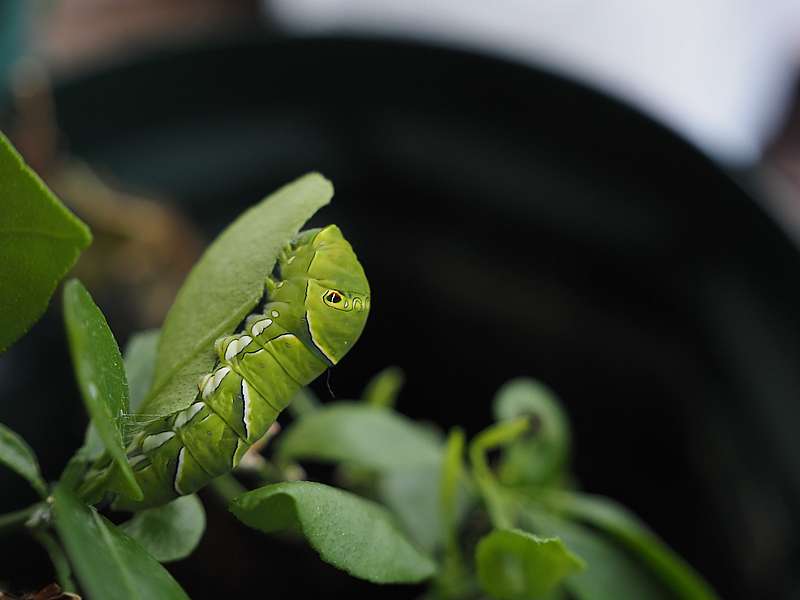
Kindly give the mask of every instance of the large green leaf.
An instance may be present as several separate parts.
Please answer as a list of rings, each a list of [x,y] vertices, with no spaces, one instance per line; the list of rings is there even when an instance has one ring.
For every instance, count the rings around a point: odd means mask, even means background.
[[[123,354],[123,361],[128,382],[129,398],[129,413],[135,413],[143,400],[152,383],[159,330],[149,330],[134,334],[129,341]],[[90,422],[86,432],[84,444],[73,458],[77,470],[84,469],[78,463],[92,463],[100,457],[105,449],[95,426]],[[136,428],[139,421],[134,415],[124,415],[121,429]]]
[[[130,339],[126,345],[124,353],[124,362],[129,388],[130,413],[136,413],[144,400],[152,384],[154,375],[158,341],[160,334],[160,330],[154,329],[136,333]]]
[[[43,497],[47,495],[47,486],[40,474],[38,462],[34,453],[23,438],[7,427],[0,423],[0,464],[4,465],[26,479],[39,494]]]
[[[329,462],[339,462],[381,471],[392,469],[440,465],[443,448],[430,434],[408,419],[394,412],[361,403],[338,402],[324,407],[291,424],[280,437],[277,452],[282,459],[306,459]]]
[[[392,469],[381,474],[377,481],[378,499],[394,513],[403,529],[418,546],[428,552],[433,552],[443,543],[444,532],[440,507],[439,486],[441,471],[441,465],[431,465],[414,468]]]
[[[568,550],[560,539],[554,538],[542,538],[521,530],[513,529],[496,529],[481,539],[476,548],[476,562],[478,579],[482,588],[496,600],[532,600],[546,597],[569,575],[584,568],[584,562]]]
[[[561,493],[554,500],[558,507],[568,515],[605,532],[638,555],[641,559],[675,594],[677,598],[689,600],[715,600],[717,596],[708,584],[680,557],[673,552],[634,515],[624,507],[609,499],[597,496]]]
[[[64,286],[64,313],[71,355],[81,393],[92,422],[107,451],[117,465],[121,477],[115,479],[115,490],[135,499],[141,499],[143,495],[127,459],[124,447],[123,417],[129,413],[127,383],[121,355],[115,339],[103,315],[79,280],[71,280]]]
[[[249,526],[267,533],[291,528],[300,531],[323,560],[357,577],[378,583],[414,583],[430,577],[435,571],[434,563],[414,547],[397,528],[388,512],[377,504],[338,489],[312,482],[295,482],[270,485],[244,494],[231,504],[230,509],[240,520]]]
[[[92,241],[89,229],[65,207],[24,162],[5,137],[0,134],[0,352],[4,350],[24,333],[41,317],[59,281],[72,268],[81,251]]]
[[[99,600],[125,599],[130,600],[175,600],[189,600],[187,595],[165,569],[134,540],[97,513],[94,509],[83,504],[67,489],[60,485],[54,491],[54,506],[55,525],[73,567],[88,598]]]
[[[129,521],[120,526],[123,531],[138,542],[149,554],[160,562],[176,561],[186,557],[197,547],[205,528],[205,514],[202,504],[195,494],[179,498],[165,505],[140,511]]]
[[[320,208],[329,202],[333,194],[332,184],[319,174],[311,173],[283,187],[239,216],[210,246],[190,273],[180,290],[166,318],[159,343],[153,388],[143,403],[139,412],[156,415],[165,415],[187,407],[197,394],[197,380],[212,369],[215,361],[213,343],[218,337],[233,332],[235,328],[253,309],[263,295],[266,277],[271,273],[281,249],[295,236],[306,221]]]

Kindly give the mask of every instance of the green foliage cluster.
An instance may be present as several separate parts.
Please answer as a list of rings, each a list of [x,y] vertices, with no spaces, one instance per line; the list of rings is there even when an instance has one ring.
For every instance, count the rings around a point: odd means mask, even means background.
[[[263,532],[290,531],[305,539],[322,559],[356,577],[381,584],[429,582],[426,599],[634,599],[651,598],[714,599],[710,587],[628,511],[609,500],[577,492],[569,472],[570,425],[550,390],[528,379],[513,380],[500,389],[494,401],[496,422],[469,441],[458,427],[446,435],[433,426],[408,420],[394,409],[404,380],[401,370],[390,367],[368,382],[361,399],[322,404],[306,389],[292,402],[292,423],[271,441],[268,453],[248,455],[239,467],[242,477],[222,476],[210,485],[242,523]],[[206,524],[202,504],[194,494],[143,512],[116,526],[74,493],[86,466],[105,450],[126,475],[119,491],[135,497],[141,494],[125,457],[124,441],[137,414],[163,415],[186,406],[194,395],[195,380],[213,366],[213,339],[228,333],[254,308],[280,249],[315,211],[330,201],[333,186],[315,173],[291,183],[243,214],[214,242],[185,282],[161,331],[142,332],[129,341],[124,360],[104,316],[80,282],[72,279],[63,288],[64,317],[75,373],[91,423],[84,445],[78,449],[57,481],[48,484],[41,475],[34,452],[17,434],[0,424],[0,463],[26,479],[42,499],[32,506],[0,517],[0,534],[22,527],[49,552],[60,584],[66,590],[81,590],[92,598],[187,598],[186,594],[160,563],[183,559],[197,546]],[[0,136],[0,197],[3,219],[0,229],[0,347],[10,345],[40,316],[56,286],[90,239],[87,228],[66,210],[21,161],[5,139]],[[302,463],[333,463],[339,487],[302,480]],[[26,251],[37,268],[7,266]],[[241,481],[259,483],[251,491]]]

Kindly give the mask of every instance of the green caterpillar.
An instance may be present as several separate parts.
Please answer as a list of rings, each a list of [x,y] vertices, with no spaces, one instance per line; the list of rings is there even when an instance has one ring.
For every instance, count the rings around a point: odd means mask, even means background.
[[[249,316],[241,333],[218,339],[214,345],[219,360],[212,371],[198,382],[199,392],[189,407],[149,424],[133,438],[127,449],[128,459],[145,497],[138,502],[121,495],[114,497],[113,509],[138,510],[163,504],[179,496],[196,492],[212,479],[233,469],[251,445],[261,438],[298,390],[315,379],[347,353],[362,333],[370,308],[370,291],[366,275],[355,254],[337,226],[331,225],[324,228],[301,232],[279,257],[275,277],[267,278],[263,313]],[[120,476],[106,458],[106,463],[89,474],[83,489],[84,497],[117,488],[113,479]]]

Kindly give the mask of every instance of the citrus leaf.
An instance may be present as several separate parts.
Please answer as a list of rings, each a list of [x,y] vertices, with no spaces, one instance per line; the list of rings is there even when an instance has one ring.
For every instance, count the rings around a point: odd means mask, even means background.
[[[422,467],[395,469],[389,470],[381,474],[377,481],[378,500],[392,511],[405,532],[419,547],[427,552],[432,552],[442,545],[444,537],[442,519],[439,500],[439,483],[441,472],[441,465],[431,465]]]
[[[28,445],[23,438],[7,427],[0,423],[0,464],[4,465],[14,471],[27,480],[40,496],[45,497],[47,493],[47,486],[41,476],[37,459],[33,451]]]
[[[153,558],[163,563],[182,559],[191,554],[198,544],[204,532],[206,520],[202,504],[196,495],[186,495],[159,507],[147,509],[136,513],[133,518],[120,526],[123,531],[138,542]]]
[[[255,307],[263,295],[266,278],[272,271],[281,250],[298,232],[304,223],[321,207],[328,204],[333,194],[333,187],[329,181],[317,173],[310,173],[283,187],[239,216],[209,247],[187,277],[166,317],[159,342],[153,387],[141,407],[140,412],[155,415],[165,415],[186,408],[196,396],[198,379],[211,370],[216,359],[212,344],[219,337],[233,332],[236,327]]]
[[[126,345],[123,355],[125,368],[129,387],[129,408],[131,413],[137,412],[152,384],[154,375],[156,356],[160,330],[153,329],[136,333],[130,339]]]
[[[26,164],[4,135],[0,134],[0,239],[0,353],[25,333],[43,314],[58,283],[74,264],[81,252],[91,241],[91,235],[87,226],[69,211]]]
[[[129,412],[134,414],[143,400],[152,383],[159,330],[147,330],[133,335],[126,346],[122,356],[128,383],[129,399]],[[73,458],[76,462],[76,468],[81,468],[77,463],[92,463],[100,457],[105,449],[94,425],[90,423],[87,429],[82,447]]]
[[[567,515],[605,532],[638,555],[645,564],[680,598],[696,600],[714,600],[718,597],[708,584],[680,557],[671,550],[634,515],[624,507],[609,499],[598,496],[564,493],[559,495],[557,506]]]
[[[277,449],[278,456],[283,460],[297,460],[308,459],[326,462],[339,462],[381,471],[390,469],[440,465],[443,447],[432,436],[410,420],[397,413],[361,403],[338,402],[323,407],[291,424],[282,434]]]
[[[120,489],[115,490],[134,499],[141,499],[143,495],[127,459],[123,442],[125,434],[121,417],[129,412],[127,383],[121,355],[115,339],[103,315],[81,283],[73,278],[64,287],[64,314],[71,356],[82,397],[93,424],[106,449],[118,468],[121,477],[114,479]]]
[[[587,568],[565,580],[565,586],[575,600],[640,600],[644,598],[651,600],[674,600],[675,598],[648,569],[644,568],[636,558],[606,537],[581,524],[564,519],[539,509],[528,506],[519,514],[519,526],[525,530],[544,536],[556,536],[563,540],[571,550],[577,553],[587,564]]]
[[[135,541],[91,508],[80,502],[69,489],[58,484],[54,492],[54,509],[55,525],[70,561],[86,593],[86,597],[100,599],[123,598],[130,600],[150,600],[155,598],[166,600],[188,600],[188,596],[166,570]]]
[[[568,550],[559,538],[542,538],[524,531],[515,529],[497,529],[480,539],[476,549],[476,560],[478,580],[482,588],[490,595],[498,600],[532,600],[544,597],[552,592],[568,575],[585,567],[583,561]]]
[[[378,583],[415,583],[430,577],[435,571],[435,564],[411,544],[399,530],[386,510],[374,503],[338,489],[312,482],[294,482],[269,485],[242,495],[231,503],[230,509],[237,518],[247,525],[267,533],[287,529],[299,530],[324,560],[358,578]]]

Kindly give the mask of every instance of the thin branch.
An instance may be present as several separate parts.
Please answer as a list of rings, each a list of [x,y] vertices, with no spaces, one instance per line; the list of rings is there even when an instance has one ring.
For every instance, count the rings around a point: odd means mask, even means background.
[[[24,509],[0,515],[0,536],[16,531],[23,528],[28,520],[32,515],[41,505],[41,503],[36,503]]]
[[[225,501],[226,504],[230,504],[234,499],[249,491],[234,477],[228,473],[212,480],[210,484],[211,489],[221,498]]]
[[[72,577],[72,573],[70,565],[65,554],[58,541],[49,533],[43,529],[36,528],[31,530],[32,537],[41,544],[48,554],[56,572],[56,577],[59,584],[63,591],[68,592],[73,592],[77,591],[77,587]]]

